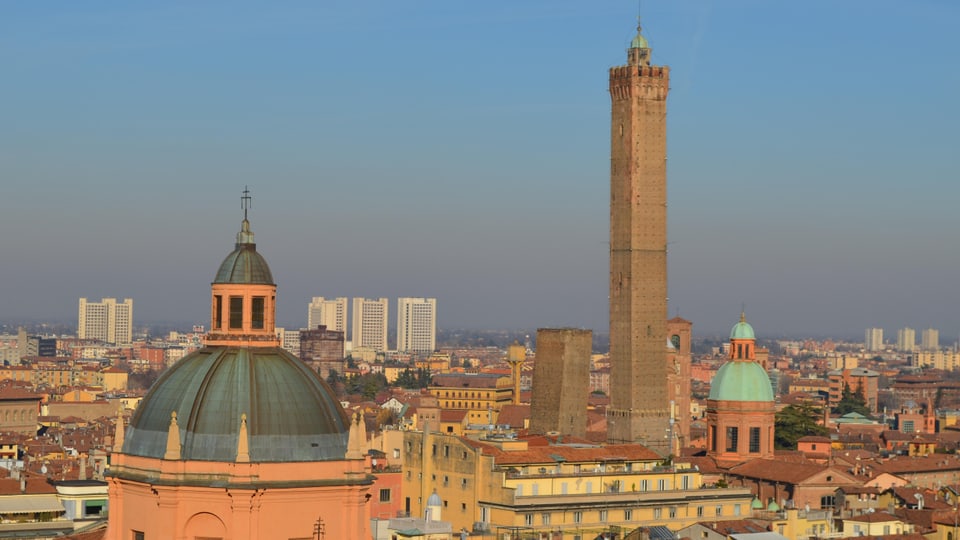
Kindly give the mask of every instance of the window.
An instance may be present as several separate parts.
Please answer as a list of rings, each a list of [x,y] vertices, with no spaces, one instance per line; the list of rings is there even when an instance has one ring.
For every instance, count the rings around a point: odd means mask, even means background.
[[[749,453],[760,453],[760,427],[751,427],[749,430]]]
[[[443,480],[443,486],[445,487],[449,485],[449,477],[450,476],[444,475]]]
[[[393,458],[397,459],[400,458],[400,451],[398,448],[394,448],[396,449],[393,449]]]
[[[690,489],[690,477],[684,474],[681,478],[681,489],[686,490]]]
[[[666,479],[659,479],[658,482],[658,488],[657,486],[658,491],[664,491],[668,489],[668,487]]]
[[[243,297],[230,297],[229,300],[230,307],[229,320],[229,328],[234,329],[238,329],[242,328],[243,314]]]
[[[669,518],[676,518],[677,516],[677,508],[675,507],[670,507],[669,510]]]
[[[544,525],[550,525],[551,518],[551,514],[549,513],[543,513],[541,516],[541,524]]]
[[[716,426],[710,426],[710,439],[711,451],[717,451],[717,435]]]
[[[573,522],[578,524],[582,523],[582,519],[583,515],[582,516],[582,511],[574,511],[573,514]]]
[[[820,507],[825,509],[829,508],[833,508],[835,505],[835,499],[833,495],[828,495],[826,496],[822,496],[820,502]]]
[[[84,517],[101,515],[106,505],[106,499],[97,499],[95,500],[88,500],[83,502],[83,515]]]
[[[741,514],[741,505],[739,504],[735,504],[734,507],[734,515],[736,516],[740,516]]]
[[[380,502],[384,502],[384,503],[392,501],[391,500],[391,490],[389,489],[380,489],[379,494],[379,498]]]
[[[215,299],[214,304],[215,308],[215,312],[213,324],[215,329],[219,329],[222,328],[222,311],[223,307],[222,302],[222,295],[215,295]]]
[[[145,533],[141,531],[137,531],[136,530],[132,531],[132,539],[135,540],[145,540]]]
[[[703,517],[704,513],[704,507],[702,506],[698,506],[697,509],[697,516],[699,517]]]
[[[524,522],[526,526],[532,526],[534,522],[534,518],[533,514],[525,514],[524,518]]]
[[[718,516],[722,516],[722,512],[723,508],[722,505],[716,505],[715,510],[715,515]]]
[[[450,452],[449,451],[450,449],[448,445],[445,445],[443,451],[444,457],[449,457]]]
[[[624,512],[624,521],[628,521],[632,520],[632,510],[630,509],[625,509]]]
[[[252,329],[264,329],[265,297],[252,297]]]
[[[736,452],[738,448],[738,428],[731,426],[726,428],[726,445],[725,450],[729,452]]]
[[[645,492],[649,490],[649,481],[645,479],[641,480],[640,481],[640,491]]]
[[[432,452],[432,456],[436,456],[437,454],[437,445],[435,444],[433,444],[431,454]]]
[[[603,522],[607,522],[608,515],[608,511],[606,510],[600,510],[599,513],[599,521]]]
[[[466,503],[461,503],[461,512],[465,512],[467,507]]]
[[[662,517],[662,508],[658,507],[654,509],[653,515],[654,519],[661,519]]]

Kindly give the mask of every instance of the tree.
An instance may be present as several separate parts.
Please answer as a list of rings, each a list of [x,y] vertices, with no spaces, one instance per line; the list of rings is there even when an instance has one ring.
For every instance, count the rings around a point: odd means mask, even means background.
[[[847,384],[844,384],[840,401],[830,410],[833,414],[841,416],[854,412],[858,413],[864,416],[870,416],[871,412],[867,404],[862,390],[862,386],[858,386],[857,390],[853,393]]]
[[[775,448],[796,450],[798,440],[804,436],[815,435],[822,436],[828,434],[828,429],[818,423],[822,414],[822,409],[809,404],[789,405],[775,414]]]

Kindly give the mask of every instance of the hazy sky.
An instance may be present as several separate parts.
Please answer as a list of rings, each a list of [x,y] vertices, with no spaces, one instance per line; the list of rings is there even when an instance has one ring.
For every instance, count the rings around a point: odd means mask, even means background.
[[[118,2],[8,2],[0,12],[0,176],[0,320],[76,319],[77,298],[133,297],[136,321],[209,322],[209,283],[240,227],[240,192],[248,184],[254,196],[250,222],[278,283],[279,323],[293,327],[304,325],[310,296],[389,296],[436,296],[441,327],[506,328],[577,326],[607,332],[609,157],[608,67],[623,64],[634,29],[638,2],[598,0],[452,1]],[[744,305],[758,334],[862,336],[865,326],[939,328],[944,343],[960,334],[960,183],[960,72],[956,55],[960,5],[956,0],[722,0],[643,0],[643,23],[656,63],[672,66],[668,140],[670,312],[693,320],[695,334],[726,333]]]

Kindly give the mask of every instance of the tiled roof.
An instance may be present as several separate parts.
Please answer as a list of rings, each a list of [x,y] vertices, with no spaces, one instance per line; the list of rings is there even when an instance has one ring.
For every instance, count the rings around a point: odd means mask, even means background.
[[[531,408],[529,405],[511,405],[502,405],[498,418],[498,424],[503,424],[508,425],[514,428],[522,428],[526,419],[530,418]]]
[[[751,533],[768,532],[767,525],[752,520],[744,519],[732,520],[708,522],[697,522],[702,526],[725,536],[741,533]]]
[[[871,513],[863,514],[847,518],[843,521],[848,521],[864,523],[879,523],[896,521],[900,521],[900,518],[886,512],[873,512]]]
[[[876,472],[886,472],[892,474],[927,472],[949,470],[956,470],[960,469],[960,457],[941,454],[935,454],[928,456],[900,456],[888,459],[881,463],[877,462],[872,462],[868,465]]]
[[[819,473],[832,470],[839,474],[846,476],[843,472],[826,465],[809,462],[790,462],[789,466],[785,466],[785,461],[777,459],[755,459],[732,468],[730,472],[734,475],[793,484],[798,484]]]
[[[26,478],[25,487],[25,491],[21,492],[20,480],[11,478],[0,479],[0,496],[20,495],[21,493],[30,494],[56,494],[56,488],[48,483],[44,477],[31,477]]]

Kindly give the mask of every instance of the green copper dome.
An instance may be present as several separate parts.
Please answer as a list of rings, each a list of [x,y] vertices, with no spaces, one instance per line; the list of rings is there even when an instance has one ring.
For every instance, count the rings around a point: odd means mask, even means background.
[[[266,261],[256,250],[256,245],[254,241],[254,235],[250,230],[248,221],[244,219],[241,232],[238,233],[234,251],[226,257],[220,266],[213,283],[230,284],[263,284],[274,285],[271,271]]]
[[[740,320],[732,329],[730,335],[730,339],[755,339],[754,331],[752,327],[745,319],[745,314],[742,313]]]
[[[632,40],[630,48],[641,48],[645,49],[649,47],[647,39],[638,32],[637,34]]]
[[[172,412],[176,411],[181,441],[181,459],[231,462],[236,460],[241,416],[246,414],[250,462],[293,462],[343,459],[346,451],[350,422],[330,388],[305,364],[283,349],[274,347],[248,348],[210,346],[187,355],[164,373],[143,399],[130,422],[123,445],[124,454],[163,459]]]
[[[718,370],[711,383],[711,388],[708,399],[720,401],[751,401],[772,402],[774,398],[769,377],[763,367],[755,362],[743,361],[729,361]]]

